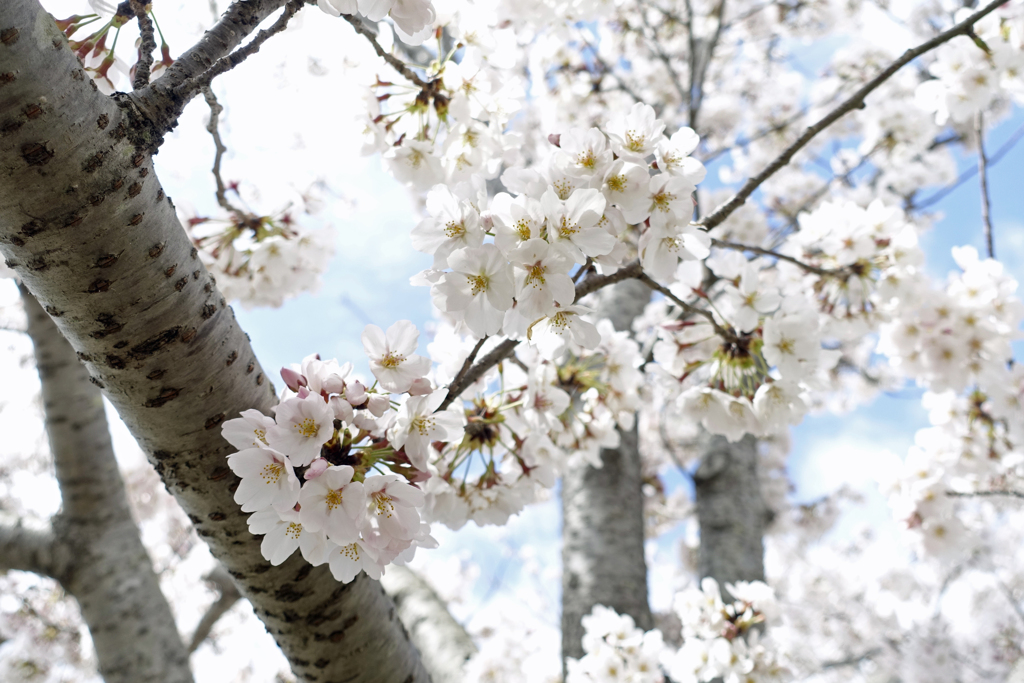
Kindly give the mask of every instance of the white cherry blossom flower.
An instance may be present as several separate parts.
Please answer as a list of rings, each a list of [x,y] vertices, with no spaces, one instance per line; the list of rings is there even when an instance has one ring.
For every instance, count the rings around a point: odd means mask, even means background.
[[[469,202],[459,199],[446,185],[439,185],[432,188],[427,197],[426,206],[429,217],[420,222],[412,232],[412,244],[415,249],[434,256],[434,269],[442,269],[448,266],[447,257],[453,251],[460,248],[481,246],[484,234],[479,213]]]
[[[324,531],[330,540],[338,544],[348,543],[358,538],[360,526],[365,516],[366,498],[362,482],[352,482],[354,471],[352,466],[330,466],[318,477],[309,481],[303,486],[299,499],[300,507],[299,518],[304,527],[310,531]]]
[[[608,253],[615,246],[615,238],[597,225],[604,214],[606,203],[604,196],[597,189],[578,189],[573,192],[564,203],[550,190],[541,197],[541,204],[547,220],[548,240],[554,245],[562,249],[579,264],[585,264],[587,256],[597,256]]]
[[[371,579],[379,580],[384,570],[377,560],[377,553],[361,539],[357,539],[352,542],[344,545],[333,544],[328,548],[327,555],[330,570],[335,579],[342,583],[350,582],[363,570]]]
[[[424,504],[424,495],[422,491],[406,483],[397,474],[367,477],[364,482],[368,512],[367,518],[381,534],[387,537],[404,541],[412,540],[420,528],[420,519],[418,511]]]
[[[580,315],[591,312],[589,308],[574,305],[558,309],[555,313],[542,319],[534,325],[529,336],[545,358],[552,359],[559,357],[570,341],[586,349],[594,349],[601,343],[601,336],[595,325],[583,319]]]
[[[418,331],[413,323],[407,320],[400,320],[389,327],[386,333],[375,325],[367,325],[362,334],[363,347],[369,358],[371,371],[385,390],[396,393],[403,393],[409,389],[415,380],[426,375],[430,368],[430,359],[414,354],[418,344]]]
[[[261,448],[269,446],[267,439],[267,431],[276,424],[274,418],[268,416],[255,409],[250,409],[242,412],[240,417],[224,422],[221,428],[223,438],[237,449]]]
[[[440,282],[432,288],[441,311],[463,311],[466,324],[477,337],[496,334],[501,328],[504,314],[513,304],[513,291],[512,268],[500,250],[494,244],[484,244],[479,247],[456,250],[448,258],[448,262],[453,271],[445,274]]]
[[[261,546],[261,553],[274,567],[282,564],[298,547],[301,551],[303,558],[313,566],[317,566],[326,562],[327,538],[323,532],[313,532],[305,529],[299,520],[299,514],[293,510],[278,512],[272,509],[265,509],[257,512],[249,517],[247,521],[250,533],[264,536]]]
[[[427,459],[430,449],[430,444],[435,441],[454,442],[461,441],[465,422],[464,411],[452,409],[437,412],[438,408],[448,393],[446,389],[440,389],[426,396],[411,397],[404,400],[400,408],[394,425],[388,432],[389,441],[396,449],[404,447],[406,455],[415,467],[422,471],[427,471]]]
[[[659,142],[663,139],[664,123],[657,119],[653,107],[643,103],[635,103],[627,116],[614,118],[609,124],[606,130],[612,142],[613,149],[620,157],[644,165],[647,157],[653,154]]]
[[[269,448],[253,448],[240,451],[228,456],[228,466],[241,480],[234,494],[234,501],[240,504],[243,512],[253,512],[272,507],[276,510],[291,510],[299,499],[300,483],[293,469],[293,464],[287,456]]]
[[[318,394],[311,393],[304,398],[292,398],[286,399],[276,406],[276,424],[267,430],[267,441],[271,447],[288,454],[295,466],[304,466],[320,455],[321,447],[334,436],[334,412],[325,400]]]
[[[572,266],[572,262],[556,249],[542,239],[532,239],[509,252],[508,259],[517,270],[515,276],[517,313],[530,322],[553,312],[555,303],[564,306],[572,304],[575,298],[575,287],[568,273]]]

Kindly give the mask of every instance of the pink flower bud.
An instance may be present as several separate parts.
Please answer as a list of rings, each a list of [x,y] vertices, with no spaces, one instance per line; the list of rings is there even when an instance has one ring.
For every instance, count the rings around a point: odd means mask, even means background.
[[[387,395],[379,394],[372,394],[368,396],[367,403],[367,407],[370,413],[376,417],[380,417],[386,412],[390,405],[389,399]]]
[[[421,396],[430,394],[433,390],[429,380],[423,377],[414,380],[408,392],[412,396]]]
[[[410,482],[422,482],[428,480],[432,476],[430,472],[415,470],[407,477]]]
[[[310,395],[311,392],[304,386],[300,386],[297,391],[298,398],[303,399]]]
[[[321,457],[314,460],[309,466],[304,475],[304,480],[311,480],[317,478],[328,468],[330,464],[326,459]]]
[[[560,134],[549,134],[548,141],[553,145],[560,148]]]
[[[300,387],[305,387],[307,384],[306,378],[298,372],[288,368],[282,368],[280,373],[287,387],[293,391],[298,392]]]

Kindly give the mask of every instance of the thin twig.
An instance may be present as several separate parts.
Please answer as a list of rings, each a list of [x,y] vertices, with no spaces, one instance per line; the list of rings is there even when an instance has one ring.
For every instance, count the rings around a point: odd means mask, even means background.
[[[211,604],[194,631],[189,648],[189,654],[193,653],[209,636],[215,623],[242,597],[228,573],[223,567],[219,565],[204,577],[208,582],[213,584],[220,594],[217,600]]]
[[[1014,497],[1024,499],[1024,491],[1010,490],[986,490],[982,491],[972,491],[968,492],[952,491],[946,491],[946,495],[950,497],[961,497],[965,498],[972,497],[996,497],[1003,496]]]
[[[234,68],[243,62],[249,57],[257,53],[266,41],[286,28],[290,20],[304,5],[303,0],[289,0],[282,13],[270,28],[260,31],[252,41],[219,60],[211,67],[201,74],[179,85],[174,92],[180,98],[187,99],[210,84],[214,78]]]
[[[478,354],[488,337],[486,334],[475,345],[468,355],[460,369],[450,384],[451,387],[461,386],[464,377],[471,367]]]
[[[738,341],[736,334],[720,326],[711,312],[692,305],[679,298],[666,287],[655,281],[642,272],[637,278],[642,282],[652,289],[662,294],[680,308],[688,313],[703,316],[712,326],[718,335],[724,339],[730,341]]]
[[[505,339],[471,367],[463,370],[449,386],[447,396],[439,406],[438,411],[446,409],[466,388],[476,382],[489,370],[512,355],[521,340]],[[604,287],[623,280],[640,277],[642,273],[639,261],[635,261],[609,275],[597,276],[592,275],[576,286],[576,296],[574,301],[578,301],[583,297]]]
[[[905,65],[918,57],[959,35],[964,35],[978,21],[1004,4],[1006,0],[994,0],[981,10],[972,14],[968,18],[920,45],[907,51],[880,73],[855,92],[848,98],[816,123],[806,129],[802,135],[757,175],[749,179],[733,197],[702,220],[702,225],[709,230],[720,224],[746,201],[761,184],[790,162],[793,156],[816,136],[845,114],[855,109],[862,108],[866,97]]]
[[[990,213],[990,198],[988,185],[987,172],[988,161],[986,157],[984,145],[984,119],[982,111],[978,111],[976,115],[976,122],[975,127],[978,138],[978,173],[980,181],[981,211],[987,250],[989,258],[995,258],[994,247],[993,228]]]
[[[353,15],[343,14],[342,18],[352,25],[356,32],[365,37],[372,45],[376,53],[404,77],[420,88],[425,88],[429,85],[414,72],[402,61],[393,55],[384,50],[377,40],[373,32],[367,27],[362,22],[357,16]]]
[[[747,251],[758,254],[771,257],[789,262],[808,272],[814,273],[824,277],[838,274],[837,272],[817,267],[801,261],[795,258],[772,250],[750,245],[730,242],[712,238],[712,246],[737,251]]]
[[[141,37],[141,42],[139,48],[138,60],[135,66],[135,74],[133,82],[133,89],[139,89],[148,85],[150,77],[152,65],[154,61],[153,53],[157,46],[156,43],[153,23],[146,10],[146,3],[140,0],[130,0],[130,7],[138,21]]]
[[[235,216],[237,220],[244,224],[252,218],[249,213],[231,204],[226,195],[227,189],[221,175],[221,165],[223,154],[227,151],[219,132],[219,116],[223,110],[210,86],[206,85],[202,89],[204,97],[210,109],[210,120],[207,126],[207,130],[211,135],[215,144],[215,157],[214,164],[211,170],[215,178],[217,188],[216,195],[218,203],[222,208]]]
[[[952,192],[978,172],[978,168],[976,165],[963,173],[952,183],[919,203],[912,203],[909,209],[914,210],[921,210],[936,203]],[[1024,136],[1024,125],[1022,125],[1015,132],[995,153],[987,158],[987,167],[991,168],[1003,158]]]
[[[486,372],[511,355],[521,340],[505,339],[481,359],[463,375],[461,383],[457,384],[453,382],[449,387],[448,394],[437,410],[440,411],[444,410],[464,391],[465,387],[470,386],[483,376]]]

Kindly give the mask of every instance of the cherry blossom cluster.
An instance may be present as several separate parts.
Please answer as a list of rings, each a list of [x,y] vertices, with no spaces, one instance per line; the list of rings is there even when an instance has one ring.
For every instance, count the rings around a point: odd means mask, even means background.
[[[999,396],[1006,391],[1006,364],[1013,356],[1010,344],[1015,339],[1024,316],[1024,305],[1016,295],[1017,281],[1005,272],[1002,264],[994,259],[981,259],[973,246],[953,248],[953,257],[961,271],[950,275],[944,291],[921,287],[901,303],[900,316],[881,328],[878,351],[889,357],[890,364],[902,374],[935,391],[962,390],[972,383],[987,391]]]
[[[467,388],[448,406],[448,390],[437,385],[450,382],[454,366],[463,367],[475,341],[442,329],[428,348],[439,364],[432,370],[430,358],[416,355],[419,333],[409,321],[398,321],[386,331],[371,325],[363,332],[363,342],[376,382],[369,387],[354,375],[352,366],[309,356],[300,365],[281,370],[287,388],[272,418],[253,409],[222,425],[223,436],[239,451],[228,457],[228,465],[241,479],[234,498],[249,513],[251,532],[264,535],[262,554],[278,565],[298,549],[313,566],[328,562],[336,579],[348,582],[361,570],[377,579],[388,562],[409,560],[416,547],[434,547],[428,523],[438,521],[456,529],[470,519],[479,524],[502,524],[554,483],[556,477],[575,462],[600,463],[600,448],[618,445],[617,425],[632,426],[641,376],[638,347],[625,332],[615,332],[605,320],[597,351],[575,347],[559,366],[528,352],[516,363],[504,363]]]
[[[954,123],[971,122],[977,113],[989,109],[1001,99],[1011,99],[1019,104],[1024,102],[1024,31],[1021,27],[1019,6],[1008,4],[1002,12],[998,11],[984,18],[974,26],[974,38],[950,42],[940,48],[928,69],[932,79],[921,83],[916,92],[919,107],[935,113],[936,124],[943,125],[950,120]],[[964,7],[955,14],[957,22],[966,17],[971,11]]]
[[[888,486],[894,515],[903,524],[921,557],[933,557],[946,562],[962,558],[974,550],[981,539],[977,534],[979,529],[991,523],[1001,497],[1006,501],[1024,491],[1024,374],[1019,365],[1004,375],[1004,384],[992,397],[978,389],[964,396],[951,391],[925,394],[924,401],[932,427],[920,430],[915,437],[915,444]]]
[[[197,216],[182,219],[203,263],[216,276],[218,286],[228,301],[238,301],[247,309],[257,306],[279,306],[287,299],[305,291],[316,291],[321,283],[321,277],[334,253],[334,232],[328,228],[313,230],[302,227],[288,211],[272,216],[258,216],[249,212],[233,211],[222,219]]]
[[[418,487],[430,440],[461,440],[463,416],[453,411],[433,413],[446,392],[432,392],[425,377],[431,361],[414,353],[419,333],[409,321],[399,321],[386,332],[370,324],[363,333],[363,343],[377,382],[369,388],[352,376],[352,366],[308,356],[298,368],[281,370],[288,392],[274,410],[274,418],[251,409],[221,427],[225,439],[240,451],[228,457],[228,466],[242,479],[234,495],[244,512],[253,512],[248,524],[253,534],[263,534],[262,553],[273,565],[281,564],[298,548],[307,562],[315,566],[326,562],[337,581],[350,582],[361,570],[378,579],[388,562],[409,560],[416,547],[435,547],[428,525],[419,518],[425,495]],[[393,410],[390,393],[404,394],[398,411]]]
[[[518,353],[514,363],[502,363],[460,394],[467,421],[466,436],[462,445],[435,453],[429,469],[433,476],[424,484],[428,497],[428,518],[457,529],[470,519],[478,524],[504,524],[510,516],[538,498],[542,490],[550,489],[566,468],[586,463],[601,466],[600,449],[618,446],[617,426],[631,427],[641,380],[639,348],[624,332],[615,332],[606,320],[597,325],[601,340],[594,351],[572,344],[557,366],[529,347]],[[474,344],[472,337],[460,337],[448,326],[441,328],[428,349],[438,366],[433,377],[439,384],[449,381],[463,365]]]
[[[585,631],[582,642],[586,655],[579,660],[569,660],[567,683],[609,683],[613,681],[636,681],[640,683],[660,683],[667,680],[699,683],[718,679],[728,683],[780,683],[793,680],[793,675],[770,635],[765,635],[763,624],[777,621],[779,613],[773,590],[761,582],[740,582],[726,586],[735,599],[729,603],[724,602],[715,579],[704,578],[699,588],[691,588],[678,593],[675,598],[675,609],[682,622],[682,646],[677,651],[666,645],[659,630],[644,632],[636,627],[632,618],[600,605],[581,621]]]
[[[669,139],[650,105],[636,104],[629,113],[610,122],[607,131],[574,129],[553,138],[549,155],[540,165],[508,168],[501,177],[507,191],[488,199],[482,181],[450,187],[438,184],[427,194],[427,217],[413,230],[413,247],[434,256],[433,267],[414,281],[418,284],[430,284],[435,306],[479,337],[498,334],[531,340],[546,358],[557,358],[569,342],[593,349],[601,338],[592,324],[580,317],[589,310],[575,304],[576,290],[570,273],[579,265],[578,275],[593,267],[605,273],[614,272],[638,253],[645,268],[655,276],[673,272],[680,258],[694,260],[707,256],[710,237],[689,224],[692,206],[691,194],[706,172],[701,164],[688,156],[698,143],[695,133],[683,128]]]
[[[682,622],[683,644],[679,651],[669,657],[666,668],[672,680],[708,682],[720,677],[726,683],[779,683],[793,679],[792,675],[772,639],[758,625],[778,619],[778,607],[772,589],[762,582],[741,582],[725,585],[734,599],[730,604],[723,601],[717,582],[710,578],[703,578],[699,589],[695,587],[677,594],[674,607]]]
[[[629,681],[633,683],[662,683],[665,679],[661,671],[660,661],[664,656],[666,647],[659,630],[644,631],[636,627],[631,616],[617,614],[614,610],[598,604],[589,615],[583,617],[581,622],[585,632],[581,641],[585,654],[580,660],[568,659],[566,683],[610,683],[614,681]]]

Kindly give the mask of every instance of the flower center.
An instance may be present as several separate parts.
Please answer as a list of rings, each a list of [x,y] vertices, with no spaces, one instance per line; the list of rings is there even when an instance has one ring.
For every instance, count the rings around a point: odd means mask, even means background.
[[[466,275],[467,279],[471,287],[471,294],[475,296],[487,290],[488,286],[488,278],[484,275]]]
[[[535,264],[527,267],[527,275],[524,285],[533,285],[535,288],[545,284],[545,279],[544,275],[547,269],[539,262]]]
[[[579,225],[569,222],[567,218],[563,216],[561,219],[561,223],[558,231],[560,236],[564,239],[568,239],[579,231]]]
[[[626,177],[622,174],[621,174],[610,177],[607,181],[607,185],[610,190],[617,192],[623,192],[626,187]]]
[[[457,223],[454,221],[449,221],[444,228],[444,232],[447,237],[451,239],[457,239],[465,235],[466,231],[463,223]]]
[[[285,534],[287,536],[289,536],[294,539],[298,539],[302,532],[302,525],[298,523],[291,522],[286,529]]]
[[[279,480],[284,470],[283,463],[278,462],[274,462],[266,465],[261,471],[261,475],[264,480],[265,484],[276,484]]]
[[[670,209],[670,203],[676,199],[674,194],[662,191],[652,197],[653,205],[659,210],[663,212],[668,212]]]
[[[312,418],[307,417],[300,422],[294,425],[299,432],[300,435],[306,438],[311,438],[317,435],[318,427]]]
[[[405,357],[399,354],[393,352],[389,352],[380,360],[380,365],[385,368],[390,369],[398,367],[405,359]]]
[[[435,421],[433,417],[429,416],[423,416],[415,419],[411,425],[412,430],[415,430],[421,436],[428,436],[430,432],[435,426]]]
[[[589,149],[584,152],[579,153],[576,158],[576,164],[579,166],[590,169],[594,169],[596,165],[596,159],[592,150]]]
[[[633,152],[640,152],[643,150],[645,143],[645,136],[641,134],[636,133],[636,131],[631,130],[626,132],[625,136],[627,149]]]
[[[332,511],[341,505],[343,497],[340,490],[329,490],[325,498],[328,510]]]
[[[266,439],[266,431],[263,429],[255,429],[254,432],[257,439],[266,445],[269,445]]]
[[[526,218],[522,218],[515,224],[515,228],[521,240],[525,241],[530,239],[532,231],[531,228],[531,221]]]
[[[348,545],[340,547],[339,550],[340,554],[344,556],[351,561],[356,562],[359,560],[360,554],[359,547],[355,542]]]
[[[374,507],[376,508],[376,515],[388,518],[393,517],[394,509],[393,498],[382,492],[378,492],[373,494],[372,498]]]

